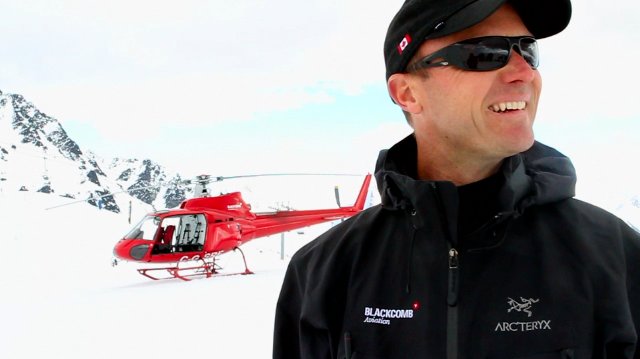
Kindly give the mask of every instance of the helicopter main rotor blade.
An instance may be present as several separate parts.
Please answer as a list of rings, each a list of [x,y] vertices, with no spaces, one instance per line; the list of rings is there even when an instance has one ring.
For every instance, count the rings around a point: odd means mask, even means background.
[[[248,175],[226,176],[219,176],[215,177],[215,182],[219,182],[223,180],[229,179],[246,178],[257,177],[280,176],[363,176],[359,174],[335,173],[267,173],[263,174],[252,174]]]
[[[168,182],[152,185],[139,187],[106,194],[101,196],[94,197],[92,196],[86,199],[74,201],[51,207],[45,208],[47,210],[83,202],[87,202],[92,199],[96,200],[122,193],[129,193],[150,188],[162,188],[172,184],[179,185],[189,185],[195,183],[193,182],[204,184],[212,182],[220,182],[227,179],[249,178],[256,177],[283,176],[361,176],[361,174],[335,173],[266,173],[264,174],[236,175],[237,176],[222,176],[210,177],[206,175],[196,176],[196,179]]]
[[[87,202],[92,199],[96,200],[115,195],[123,193],[129,193],[150,188],[161,188],[168,185],[172,184],[174,182],[168,182],[166,183],[161,183],[157,185],[152,185],[133,188],[106,194],[99,196],[94,197],[94,196],[89,197],[84,199],[70,202],[46,208],[44,210],[48,210],[66,206],[69,205],[85,202]],[[176,182],[176,184],[189,184],[185,181],[180,182]]]

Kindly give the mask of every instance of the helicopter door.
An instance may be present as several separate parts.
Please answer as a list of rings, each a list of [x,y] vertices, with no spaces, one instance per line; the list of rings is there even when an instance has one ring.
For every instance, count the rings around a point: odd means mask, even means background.
[[[204,215],[200,214],[188,215],[179,216],[180,219],[176,239],[176,251],[183,252],[201,251],[203,249],[205,241],[206,225],[206,221]]]

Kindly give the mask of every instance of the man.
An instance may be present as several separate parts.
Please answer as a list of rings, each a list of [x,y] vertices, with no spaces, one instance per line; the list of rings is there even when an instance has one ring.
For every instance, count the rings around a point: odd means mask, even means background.
[[[407,0],[391,22],[384,45],[389,95],[402,109],[415,133],[380,154],[375,173],[383,204],[367,210],[331,230],[301,249],[291,260],[276,309],[274,358],[640,358],[636,333],[640,319],[640,235],[615,216],[573,198],[576,175],[568,158],[551,148],[535,142],[532,128],[541,88],[536,39],[554,35],[567,27],[571,12],[570,0]]]

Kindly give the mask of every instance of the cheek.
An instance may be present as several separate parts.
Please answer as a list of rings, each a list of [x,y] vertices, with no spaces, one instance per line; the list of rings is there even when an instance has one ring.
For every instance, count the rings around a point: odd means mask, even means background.
[[[483,95],[487,93],[488,86],[481,82],[473,81],[469,81],[469,74],[461,71],[457,71],[453,69],[447,69],[448,76],[433,76],[425,101],[425,105],[434,116],[451,118],[452,117],[468,116],[482,101]]]
[[[424,83],[424,87],[420,99],[422,105],[424,117],[427,123],[422,125],[417,123],[413,127],[417,130],[423,127],[428,131],[435,131],[453,136],[456,132],[461,133],[477,130],[478,127],[482,127],[483,112],[485,108],[484,100],[491,88],[492,80],[486,73],[477,73],[458,70],[452,68],[444,69],[433,71]]]
[[[535,105],[532,109],[532,115],[534,116],[537,110],[537,106],[540,98],[542,87],[542,79],[540,74],[537,70],[536,72],[536,76],[534,79],[533,84],[533,88],[535,100]]]

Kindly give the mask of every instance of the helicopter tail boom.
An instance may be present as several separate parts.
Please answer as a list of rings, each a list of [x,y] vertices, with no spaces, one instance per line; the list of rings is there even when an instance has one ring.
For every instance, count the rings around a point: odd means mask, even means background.
[[[353,216],[363,209],[367,198],[369,185],[371,180],[371,174],[368,174],[365,178],[356,200],[353,206],[343,207],[331,209],[281,211],[273,213],[257,213],[253,221],[254,229],[245,233],[251,239],[267,236],[278,233],[297,229],[330,221],[335,220],[342,219]]]

